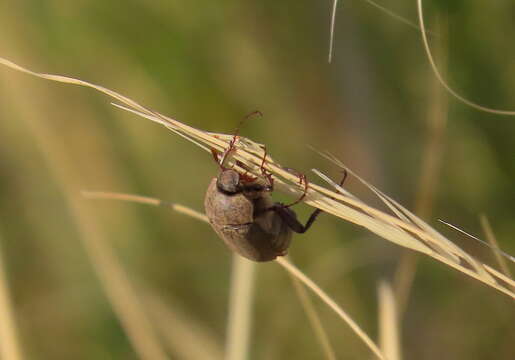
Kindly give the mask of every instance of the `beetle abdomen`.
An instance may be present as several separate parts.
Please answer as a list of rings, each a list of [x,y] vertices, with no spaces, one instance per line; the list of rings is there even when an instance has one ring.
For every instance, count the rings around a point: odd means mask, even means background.
[[[211,224],[217,224],[221,225],[232,224],[243,224],[253,222],[253,205],[251,201],[246,198],[242,193],[238,193],[231,195],[225,194],[218,190],[216,183],[216,177],[211,182],[206,193],[205,202],[204,202],[206,214]]]

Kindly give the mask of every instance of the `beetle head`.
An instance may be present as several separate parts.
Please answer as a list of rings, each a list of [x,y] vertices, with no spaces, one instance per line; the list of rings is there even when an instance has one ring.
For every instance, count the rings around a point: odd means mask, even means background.
[[[217,188],[224,193],[231,195],[231,194],[242,193],[249,199],[257,199],[261,197],[265,191],[269,191],[270,187],[264,184],[256,178],[245,174],[241,175],[236,171],[232,169],[228,169],[221,171],[217,178]]]
[[[237,193],[241,191],[240,182],[240,176],[238,172],[231,169],[227,169],[220,172],[217,178],[217,186],[219,190],[225,193],[229,194],[233,194]]]

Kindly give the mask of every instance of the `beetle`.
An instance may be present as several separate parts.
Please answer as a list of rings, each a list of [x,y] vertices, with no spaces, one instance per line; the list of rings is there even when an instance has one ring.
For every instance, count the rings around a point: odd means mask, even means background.
[[[241,174],[235,170],[224,166],[225,158],[233,151],[237,136],[235,135],[219,161],[217,151],[211,150],[221,170],[217,177],[212,179],[207,190],[204,203],[206,214],[213,229],[231,250],[250,260],[258,262],[273,261],[276,257],[286,255],[292,238],[292,232],[305,233],[323,210],[318,209],[314,210],[305,225],[299,222],[295,213],[290,207],[301,201],[306,196],[308,185],[305,175],[300,175],[300,182],[305,184],[305,190],[301,197],[291,204],[274,203],[270,195],[273,190],[273,179],[263,168],[266,157],[266,148],[261,168],[263,178],[249,176],[247,173]],[[345,171],[341,186],[347,175]]]

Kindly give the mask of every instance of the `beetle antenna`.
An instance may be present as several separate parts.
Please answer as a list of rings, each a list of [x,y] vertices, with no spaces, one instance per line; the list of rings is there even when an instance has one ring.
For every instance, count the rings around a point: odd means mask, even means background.
[[[241,119],[234,133],[236,135],[240,134],[239,133],[239,131],[243,124],[250,118],[254,116],[264,117],[261,111],[257,110],[255,110],[246,115],[245,117]]]
[[[305,174],[299,174],[299,185],[302,185],[304,182],[304,190],[301,196],[295,201],[294,202],[287,205],[285,205],[282,207],[288,208],[297,204],[301,202],[305,197],[307,193],[309,187],[307,178]]]
[[[233,137],[230,142],[229,145],[228,149],[223,153],[221,162],[220,163],[221,168],[222,166],[222,170],[225,170],[224,163],[225,165],[226,160],[231,152],[234,150],[235,144],[239,137],[239,133],[240,129],[244,123],[246,121],[253,116],[256,116],[263,117],[263,114],[258,110],[256,110],[248,114],[242,119],[240,121],[236,129],[235,129]]]

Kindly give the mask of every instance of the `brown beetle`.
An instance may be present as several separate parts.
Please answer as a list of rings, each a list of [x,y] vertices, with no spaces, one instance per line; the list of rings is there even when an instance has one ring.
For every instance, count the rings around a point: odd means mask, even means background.
[[[273,202],[269,193],[273,190],[273,181],[270,175],[262,168],[264,179],[253,177],[224,167],[225,158],[233,149],[236,138],[236,134],[219,162],[217,153],[213,151],[215,159],[221,167],[221,171],[217,177],[212,179],[209,185],[204,202],[206,214],[212,227],[228,247],[240,255],[254,261],[261,262],[274,260],[278,256],[286,255],[292,236],[292,232],[303,233],[307,231],[322,211],[318,208],[312,213],[305,226],[299,222],[295,213],[289,207],[299,202],[305,197],[308,187],[306,178],[301,174],[300,179],[306,186],[303,194],[298,200],[289,205]],[[346,172],[341,183],[345,182]]]

